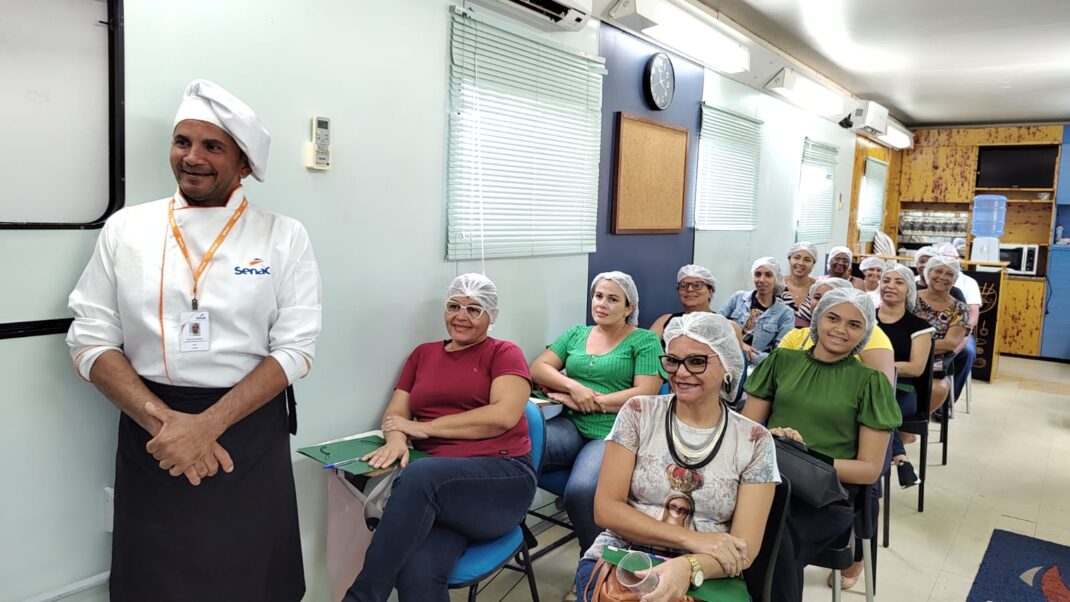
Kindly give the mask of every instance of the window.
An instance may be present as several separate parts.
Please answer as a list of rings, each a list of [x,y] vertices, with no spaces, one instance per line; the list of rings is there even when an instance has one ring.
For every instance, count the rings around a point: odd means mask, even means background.
[[[804,145],[797,200],[796,240],[818,244],[827,243],[831,240],[834,197],[835,170],[838,152],[838,148],[806,138]]]
[[[702,230],[755,230],[757,223],[757,192],[762,122],[703,104],[702,111],[696,201],[695,227]]]
[[[880,228],[883,216],[888,166],[885,162],[867,156],[860,190],[857,220],[860,242],[869,242],[873,240],[875,231]]]
[[[123,6],[122,0],[72,3],[61,0],[42,0],[22,4],[0,24],[0,111],[0,132],[7,143],[0,151],[0,179],[5,183],[0,195],[0,229],[48,229],[101,227],[106,217],[123,205]]]
[[[585,253],[595,252],[598,180],[600,153],[602,78],[605,73],[604,60],[494,27],[455,7],[452,18],[449,133],[447,179],[447,260]]]

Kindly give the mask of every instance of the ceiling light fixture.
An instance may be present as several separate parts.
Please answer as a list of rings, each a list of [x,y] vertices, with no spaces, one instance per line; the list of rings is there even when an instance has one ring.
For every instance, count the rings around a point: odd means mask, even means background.
[[[744,45],[723,32],[720,28],[724,26],[708,14],[687,4],[666,0],[621,0],[607,13],[613,21],[649,36],[666,47],[695,60],[714,70],[729,74],[750,71],[750,52]]]
[[[825,117],[839,116],[844,111],[844,100],[841,94],[797,73],[794,69],[784,67],[763,87],[768,90],[776,93],[795,105],[806,110]]]

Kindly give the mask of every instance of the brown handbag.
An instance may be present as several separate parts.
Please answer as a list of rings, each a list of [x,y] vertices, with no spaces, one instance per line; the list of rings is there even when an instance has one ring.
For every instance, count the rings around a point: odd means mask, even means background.
[[[584,591],[584,598],[594,602],[638,602],[642,596],[632,591],[618,581],[616,574],[616,566],[599,557],[592,572],[592,576]],[[680,602],[697,602],[690,596],[684,596]]]

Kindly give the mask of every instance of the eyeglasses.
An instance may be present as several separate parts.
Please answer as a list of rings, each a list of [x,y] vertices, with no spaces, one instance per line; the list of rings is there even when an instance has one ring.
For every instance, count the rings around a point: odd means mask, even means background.
[[[659,356],[662,366],[669,374],[673,374],[677,372],[679,367],[683,365],[686,371],[693,375],[698,375],[705,372],[709,363],[710,355],[692,355],[681,359],[667,354]]]
[[[678,291],[700,291],[705,289],[708,285],[704,282],[700,282],[678,283],[677,287]]]
[[[477,320],[482,317],[486,310],[481,305],[463,305],[455,301],[447,301],[445,304],[445,311],[447,316],[454,316],[463,310],[466,316],[471,320]]]

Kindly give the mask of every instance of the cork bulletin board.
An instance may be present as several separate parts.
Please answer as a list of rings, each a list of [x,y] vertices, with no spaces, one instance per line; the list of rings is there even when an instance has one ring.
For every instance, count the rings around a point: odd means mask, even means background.
[[[689,131],[684,128],[620,113],[619,118],[616,175],[616,194],[613,213],[613,234],[672,233],[683,231],[684,226],[685,190]]]

